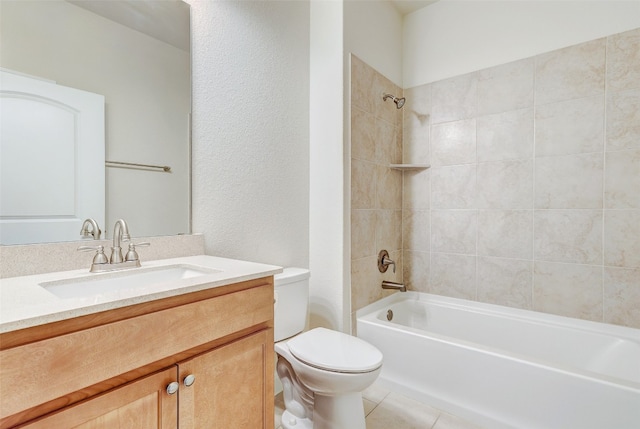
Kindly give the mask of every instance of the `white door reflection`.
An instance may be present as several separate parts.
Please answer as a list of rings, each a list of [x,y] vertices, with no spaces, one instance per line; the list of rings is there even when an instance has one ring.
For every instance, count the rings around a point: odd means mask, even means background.
[[[2,69],[0,80],[0,244],[16,244],[65,241],[78,239],[82,221],[92,216],[102,226],[105,221],[105,185],[104,96],[59,85],[52,82],[8,71]]]

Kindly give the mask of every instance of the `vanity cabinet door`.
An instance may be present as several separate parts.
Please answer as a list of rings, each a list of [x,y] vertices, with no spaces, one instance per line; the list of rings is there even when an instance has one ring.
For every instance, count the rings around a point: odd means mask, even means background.
[[[170,394],[166,390],[170,383],[177,381],[177,368],[173,366],[166,370],[140,379],[75,405],[70,406],[19,427],[31,429],[73,428],[78,429],[169,429],[178,427],[178,393]]]
[[[274,429],[273,370],[273,330],[269,329],[251,335],[198,356],[179,364],[180,394],[179,420],[181,429],[261,429]]]

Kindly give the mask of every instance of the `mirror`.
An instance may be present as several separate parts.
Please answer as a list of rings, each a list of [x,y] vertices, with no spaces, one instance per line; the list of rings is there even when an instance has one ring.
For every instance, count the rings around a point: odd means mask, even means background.
[[[104,193],[104,212],[86,216],[105,220],[99,224],[105,238],[110,238],[116,219],[126,219],[133,237],[190,233],[190,124],[191,102],[190,38],[190,9],[188,4],[177,0],[53,0],[35,1],[1,0],[0,29],[0,66],[4,71],[56,85],[95,94],[104,98],[104,160],[98,168],[84,168],[73,151],[67,158],[76,158],[75,167],[42,168],[48,157],[40,156],[38,162],[26,163],[20,176],[5,168],[2,176],[3,188],[10,187],[16,195],[30,195],[19,188],[20,184],[37,178],[41,183],[54,182],[53,169],[65,173],[65,187],[76,190],[72,195],[50,198],[59,204],[63,200],[74,209],[85,206],[77,190],[83,186],[98,194]],[[79,226],[66,236],[53,239],[32,234],[12,242],[3,239],[0,245],[81,240]],[[32,233],[42,218],[41,209],[46,198],[38,197],[38,210],[26,209],[20,216]],[[51,211],[55,223],[90,211],[70,213],[58,207]],[[83,169],[102,180],[104,187],[90,184],[78,174]],[[2,222],[14,222],[18,215],[4,206],[0,208]],[[5,149],[0,156],[8,159],[10,151]],[[5,120],[9,107],[0,112]],[[39,128],[39,118],[30,122]],[[52,153],[62,153],[57,145]],[[25,157],[33,158],[27,151]]]

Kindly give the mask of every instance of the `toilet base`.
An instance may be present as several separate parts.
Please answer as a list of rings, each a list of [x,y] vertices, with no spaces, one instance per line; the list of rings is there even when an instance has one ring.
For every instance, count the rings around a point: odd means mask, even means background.
[[[289,411],[285,410],[282,415],[281,420],[281,426],[285,429],[313,429],[313,422],[307,418],[298,418],[291,413]]]
[[[314,401],[313,421],[307,418],[298,418],[286,410],[282,413],[281,424],[284,429],[366,429],[364,410],[361,393],[358,392],[334,396],[326,396],[315,394]]]
[[[331,396],[325,396],[315,393],[314,398],[313,429],[366,429],[364,410],[362,397],[360,392]]]

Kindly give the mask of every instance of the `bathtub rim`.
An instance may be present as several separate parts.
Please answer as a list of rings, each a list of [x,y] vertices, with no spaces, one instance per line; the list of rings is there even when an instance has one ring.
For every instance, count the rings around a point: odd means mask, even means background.
[[[538,358],[453,337],[443,335],[380,319],[377,315],[391,305],[410,300],[427,301],[433,304],[471,311],[477,313],[508,317],[533,323],[568,327],[582,331],[593,332],[603,335],[613,335],[640,344],[640,329],[544,313],[531,310],[519,309],[493,304],[414,291],[398,292],[386,297],[356,311],[356,324],[360,322],[379,325],[389,329],[411,335],[424,336],[435,341],[468,349],[478,350],[484,353],[512,360],[524,361],[533,365],[622,388],[635,392],[640,394],[640,382],[600,373],[562,363]]]

